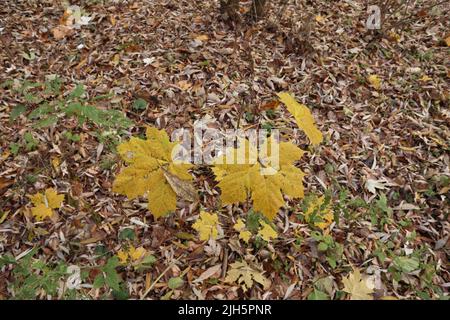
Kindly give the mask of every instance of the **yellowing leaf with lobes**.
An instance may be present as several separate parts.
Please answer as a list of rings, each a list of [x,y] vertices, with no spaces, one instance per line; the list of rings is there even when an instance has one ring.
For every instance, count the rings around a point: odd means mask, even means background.
[[[273,219],[279,210],[285,203],[283,197],[283,193],[293,198],[303,198],[304,192],[302,181],[305,174],[302,170],[294,166],[293,162],[301,158],[305,152],[290,142],[276,142],[274,138],[270,136],[259,151],[254,148],[247,139],[242,139],[238,148],[232,148],[228,149],[225,155],[217,159],[212,169],[215,175],[222,193],[221,198],[223,206],[224,205],[247,201],[248,193],[253,201],[253,209],[262,213],[270,219]],[[273,143],[278,144],[279,154],[279,169],[273,174],[268,175],[262,174],[262,170],[267,169],[274,169],[269,166],[272,161],[272,155],[267,156],[260,150],[268,150],[272,149],[266,145]],[[243,164],[237,163],[237,154],[246,154],[246,163]],[[257,154],[260,160],[253,163],[249,161],[251,154]],[[265,168],[262,162],[268,163]],[[229,160],[234,158],[234,162]]]
[[[113,185],[113,191],[125,195],[130,199],[133,199],[143,195],[147,195],[148,201],[148,207],[152,214],[157,218],[176,210],[176,198],[177,194],[170,183],[167,178],[167,172],[184,182],[191,181],[192,177],[188,171],[192,166],[191,164],[173,162],[172,157],[172,150],[179,144],[171,142],[167,134],[164,130],[159,130],[153,127],[148,127],[146,131],[147,140],[132,137],[128,142],[121,143],[117,149],[121,157],[128,165],[116,178]]]

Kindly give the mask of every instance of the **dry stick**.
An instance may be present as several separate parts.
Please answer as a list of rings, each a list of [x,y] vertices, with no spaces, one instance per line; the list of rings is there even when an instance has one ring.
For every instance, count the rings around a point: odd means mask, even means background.
[[[154,287],[158,282],[175,264],[176,263],[172,262],[155,280],[149,288],[145,292],[141,297],[140,299],[143,300]]]
[[[221,276],[223,279],[226,275],[228,266],[228,248],[226,247],[224,249],[223,256],[222,271]]]

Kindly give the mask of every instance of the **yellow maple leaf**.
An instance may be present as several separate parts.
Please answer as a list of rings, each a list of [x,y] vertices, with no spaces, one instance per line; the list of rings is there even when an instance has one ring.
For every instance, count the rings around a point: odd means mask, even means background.
[[[450,36],[448,36],[445,40],[446,45],[450,47]]]
[[[381,87],[381,79],[376,75],[369,75],[367,78],[367,80],[374,89],[379,90]]]
[[[131,259],[133,262],[137,261],[141,259],[146,255],[147,251],[142,247],[135,248],[134,246],[130,246],[129,251],[129,255]]]
[[[246,201],[249,192],[253,203],[254,210],[260,212],[270,219],[274,218],[280,207],[284,205],[283,193],[293,198],[303,198],[304,192],[302,181],[304,175],[303,171],[293,165],[293,162],[301,158],[304,151],[289,142],[275,142],[275,138],[271,137],[262,145],[261,150],[272,150],[267,146],[271,143],[278,144],[279,154],[279,170],[273,174],[267,175],[262,174],[262,170],[270,170],[273,162],[272,155],[267,156],[261,152],[259,152],[251,145],[247,139],[241,139],[238,149],[232,148],[228,149],[225,155],[217,159],[212,169],[215,175],[222,193],[221,197],[223,205]],[[237,163],[237,154],[245,154],[246,163],[242,164]],[[249,161],[251,154],[257,154],[260,161]]]
[[[123,250],[119,250],[121,251],[118,251],[117,256],[119,258],[119,262],[122,264],[127,264],[127,263],[129,256],[128,252]]]
[[[219,225],[218,218],[217,214],[213,213],[214,214],[207,213],[209,212],[201,211],[200,216],[197,221],[193,224],[193,228],[199,232],[199,237],[201,241],[206,241],[211,238],[216,239],[218,235],[218,231],[217,226]]]
[[[362,277],[359,270],[355,270],[346,277],[341,280],[344,285],[343,291],[344,291],[350,294],[350,300],[373,300],[373,296],[370,294],[373,293],[373,285],[369,283],[369,279]],[[369,285],[370,284],[370,288]]]
[[[245,225],[242,219],[239,218],[235,224],[234,224],[233,228],[237,231],[241,231],[245,229]]]
[[[35,216],[36,220],[41,221],[46,218],[52,217],[54,213],[52,209],[56,209],[60,208],[64,199],[64,195],[59,195],[54,188],[46,189],[44,193],[38,193],[34,195],[29,195],[29,197],[34,206],[31,210],[32,215]]]
[[[230,264],[230,268],[227,273],[225,280],[225,282],[232,283],[238,283],[242,288],[245,293],[248,289],[252,287],[254,282],[260,283],[266,290],[270,284],[270,281],[263,276],[263,273],[255,269],[248,265],[246,261],[236,262]]]
[[[278,235],[276,231],[267,223],[263,221],[260,222],[262,227],[258,232],[258,235],[264,240],[268,242],[272,239],[278,238],[277,237]]]
[[[294,99],[292,95],[286,92],[281,92],[283,93],[278,93],[278,96],[281,102],[282,102],[286,105],[287,109],[294,117],[298,127],[304,131],[311,143],[315,145],[320,144],[323,140],[323,135],[316,126],[313,116],[311,112],[308,107],[304,105],[299,103]]]
[[[242,239],[244,242],[249,243],[249,241],[252,235],[250,231],[246,230],[242,230],[244,231],[240,231],[239,235],[239,239]]]
[[[192,177],[188,171],[192,166],[191,164],[174,162],[172,159],[172,152],[178,144],[170,142],[168,135],[164,130],[159,130],[153,127],[148,127],[146,132],[147,140],[132,137],[128,142],[121,143],[118,147],[118,152],[123,159],[129,166],[124,169],[116,178],[113,185],[113,191],[125,195],[130,199],[146,194],[149,201],[148,208],[155,217],[159,217],[176,210],[176,194],[167,180],[164,174],[165,169],[182,180],[191,181]]]
[[[309,206],[305,214],[305,219],[308,223],[312,223],[323,230],[325,229],[333,222],[334,216],[330,202],[325,208],[323,207],[325,200],[325,196],[320,196],[322,197],[315,198]],[[312,218],[314,214],[314,219]]]
[[[45,219],[46,218],[51,218],[53,215],[53,211],[50,207],[49,209],[45,204],[39,204],[31,209],[32,216],[33,215],[36,219],[37,221],[41,221]]]
[[[122,250],[118,251],[117,256],[118,257],[121,264],[126,264],[130,261],[131,262],[137,262],[139,261],[146,256],[147,252],[146,248],[141,247],[135,248],[135,247],[131,245],[128,249],[129,250]]]
[[[246,230],[246,227],[242,219],[239,218],[236,224],[234,224],[233,228],[237,231],[239,232],[239,239],[242,239],[244,242],[248,243],[252,235],[250,231]]]

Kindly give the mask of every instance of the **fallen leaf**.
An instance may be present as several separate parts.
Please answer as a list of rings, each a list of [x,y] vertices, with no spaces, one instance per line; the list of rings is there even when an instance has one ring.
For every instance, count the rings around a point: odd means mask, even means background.
[[[209,268],[201,274],[198,278],[193,281],[193,283],[196,283],[201,282],[215,275],[219,275],[222,267],[220,264],[214,266]]]
[[[262,227],[258,232],[258,235],[264,240],[268,242],[273,239],[277,238],[278,235],[276,231],[267,223],[263,221],[260,222]]]
[[[288,110],[294,117],[298,126],[303,130],[311,142],[311,143],[316,145],[322,143],[323,139],[322,133],[317,128],[313,117],[309,109],[304,105],[299,103],[293,98],[291,94],[285,92],[283,93],[279,93],[278,96],[280,99],[286,106]]]
[[[238,283],[242,288],[244,292],[245,292],[252,287],[254,282],[256,282],[262,285],[264,289],[267,289],[271,282],[263,276],[263,273],[255,269],[248,265],[246,261],[243,260],[242,262],[235,262],[231,264],[224,282],[233,283]]]
[[[217,214],[213,213],[212,214],[204,211],[201,211],[198,220],[194,223],[192,227],[199,232],[199,237],[201,241],[207,241],[210,239],[216,239],[218,235],[218,231],[217,226],[219,225],[218,218]]]
[[[176,210],[176,193],[164,174],[164,169],[182,180],[191,181],[192,177],[188,171],[192,166],[191,164],[177,163],[173,162],[172,155],[172,151],[179,144],[170,142],[169,138],[166,132],[152,127],[148,127],[146,132],[147,136],[147,140],[132,137],[130,141],[120,144],[117,148],[119,154],[129,166],[124,169],[116,178],[113,185],[114,192],[126,195],[129,199],[133,199],[141,195],[147,194],[149,200],[148,208],[156,218]]]
[[[344,285],[343,291],[344,291],[350,294],[350,300],[373,300],[373,296],[371,295],[373,292],[373,287],[371,288],[369,287],[366,279],[362,277],[359,270],[355,270],[346,277],[341,280]]]
[[[164,172],[164,175],[167,181],[175,192],[179,198],[192,202],[195,202],[199,200],[198,193],[195,187],[191,181],[187,180],[183,180],[179,178],[175,175],[171,173],[166,169],[162,168]]]
[[[369,75],[367,79],[370,84],[374,89],[379,90],[381,87],[381,79],[376,75]]]
[[[52,29],[51,31],[53,35],[53,36],[56,40],[60,40],[72,34],[72,30],[70,27],[62,25],[61,25]]]

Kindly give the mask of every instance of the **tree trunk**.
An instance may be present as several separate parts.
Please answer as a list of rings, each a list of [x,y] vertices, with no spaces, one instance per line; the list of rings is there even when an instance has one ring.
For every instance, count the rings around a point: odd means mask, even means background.
[[[251,16],[255,22],[256,21],[260,19],[260,18],[264,16],[265,12],[265,7],[267,0],[253,0],[252,5],[250,12]]]
[[[220,0],[220,9],[222,13],[224,16],[225,20],[231,20],[236,23],[240,21],[239,10],[239,0]]]

